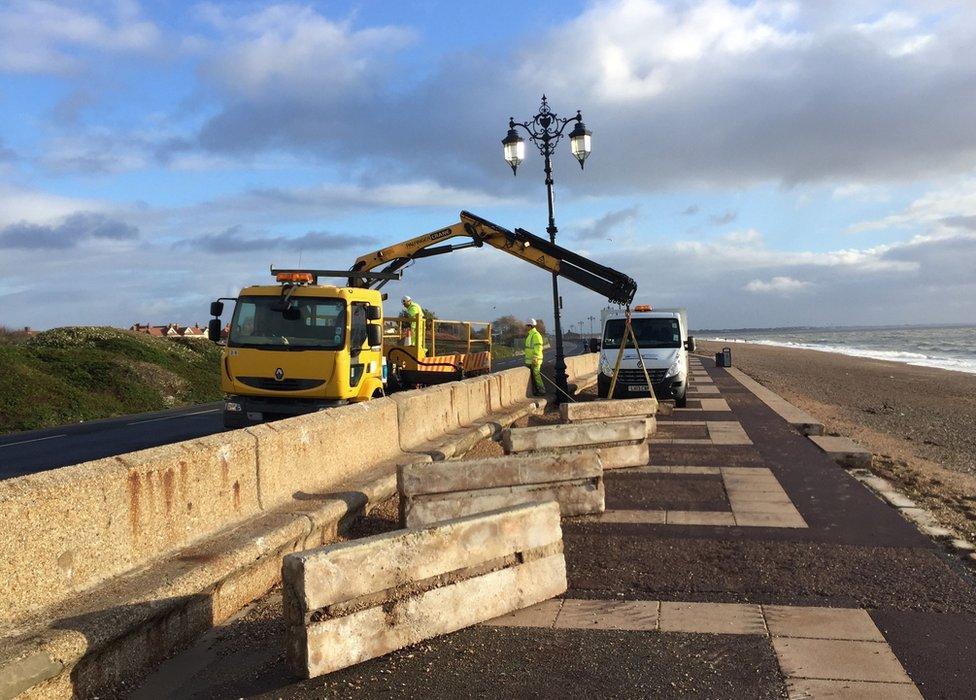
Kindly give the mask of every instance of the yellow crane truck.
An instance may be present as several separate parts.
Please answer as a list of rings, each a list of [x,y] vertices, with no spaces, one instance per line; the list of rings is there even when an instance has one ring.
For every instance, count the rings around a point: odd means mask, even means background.
[[[237,298],[212,301],[208,336],[215,342],[222,340],[223,301],[236,302],[221,359],[221,384],[225,397],[223,416],[226,427],[240,427],[269,419],[310,412],[337,405],[367,400],[404,387],[448,381],[490,370],[490,327],[480,329],[485,338],[473,333],[468,323],[465,352],[436,355],[438,331],[433,323],[429,355],[417,347],[397,345],[396,318],[384,319],[382,304],[387,295],[379,291],[387,282],[400,279],[402,268],[413,260],[486,244],[596,291],[614,303],[629,304],[637,290],[632,278],[593,262],[520,228],[512,231],[462,210],[458,223],[364,255],[348,270],[272,269],[276,284],[242,288]],[[345,287],[319,283],[320,278],[343,278]],[[472,240],[462,244],[434,245],[455,237],[466,237]],[[473,350],[479,340],[486,349]]]

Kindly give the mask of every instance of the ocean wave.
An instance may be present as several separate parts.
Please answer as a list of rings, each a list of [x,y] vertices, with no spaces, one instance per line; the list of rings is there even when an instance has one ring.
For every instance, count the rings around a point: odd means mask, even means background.
[[[709,337],[702,340],[729,343],[748,343],[771,346],[812,350],[865,358],[891,361],[916,366],[921,366],[976,374],[976,358],[961,358],[926,354],[908,351],[891,351],[839,345],[801,343],[792,341],[781,341],[769,339],[749,339],[726,337]]]

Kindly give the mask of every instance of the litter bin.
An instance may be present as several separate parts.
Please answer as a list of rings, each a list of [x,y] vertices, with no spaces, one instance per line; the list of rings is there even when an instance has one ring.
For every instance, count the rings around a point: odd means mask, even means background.
[[[732,367],[731,348],[726,346],[725,348],[715,354],[715,361],[717,366],[722,367]]]

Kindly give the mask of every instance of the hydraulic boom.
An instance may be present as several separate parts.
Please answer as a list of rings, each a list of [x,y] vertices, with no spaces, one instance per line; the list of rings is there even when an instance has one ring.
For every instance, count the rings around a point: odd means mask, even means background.
[[[603,296],[613,303],[629,305],[636,294],[637,284],[632,278],[618,271],[595,262],[520,228],[511,231],[466,211],[461,211],[459,223],[399,243],[359,257],[350,271],[349,286],[379,289],[388,281],[368,274],[356,276],[357,272],[368,273],[383,265],[381,273],[395,273],[413,260],[487,244],[550,272],[555,273]],[[470,242],[458,244],[434,245],[455,237],[470,237]]]

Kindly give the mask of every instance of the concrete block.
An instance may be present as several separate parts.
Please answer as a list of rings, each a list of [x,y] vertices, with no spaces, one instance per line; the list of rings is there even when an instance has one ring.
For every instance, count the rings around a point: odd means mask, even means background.
[[[0,481],[0,622],[15,621],[37,609],[59,602],[125,571],[171,553],[214,532],[237,525],[259,512],[255,439],[243,431],[234,431],[25,476]]]
[[[563,516],[603,512],[605,503],[603,473],[599,457],[595,454],[576,452],[517,457],[506,457],[409,465],[400,467],[398,477],[402,522],[407,527],[418,527],[456,518],[526,503],[557,501]]]
[[[292,503],[303,494],[316,494],[331,490],[337,484],[385,462],[398,462],[406,459],[397,440],[398,406],[391,398],[382,398],[252,427],[246,431],[257,444],[258,489],[263,506],[267,509]]]
[[[436,527],[395,532],[286,556],[283,565],[285,612],[287,627],[287,659],[294,672],[303,677],[312,677],[336,671],[414,643],[504,615],[563,593],[567,588],[558,505],[552,503],[517,507],[444,523]]]
[[[507,454],[535,450],[553,450],[569,448],[583,448],[622,442],[643,442],[647,437],[647,421],[643,419],[630,419],[632,420],[562,425],[542,426],[504,430],[502,436],[502,444]]]
[[[823,451],[836,462],[842,466],[853,468],[871,468],[871,452],[848,438],[839,436],[825,436],[811,435],[810,439]]]
[[[649,465],[650,457],[649,445],[646,441],[635,444],[604,447],[597,448],[595,451],[600,460],[604,470],[638,467]]]
[[[560,404],[560,414],[563,422],[577,422],[591,420],[622,418],[629,418],[641,416],[653,416],[657,413],[658,404],[657,400],[652,398],[609,400],[568,403]]]
[[[530,382],[530,370],[526,367],[519,367],[510,369],[497,373],[500,383],[502,405],[507,408],[516,403],[527,399],[530,395],[529,380]]]
[[[396,393],[388,397],[397,405],[397,421],[399,433],[399,445],[402,450],[409,451],[460,426],[452,398],[452,383],[420,389]]]

